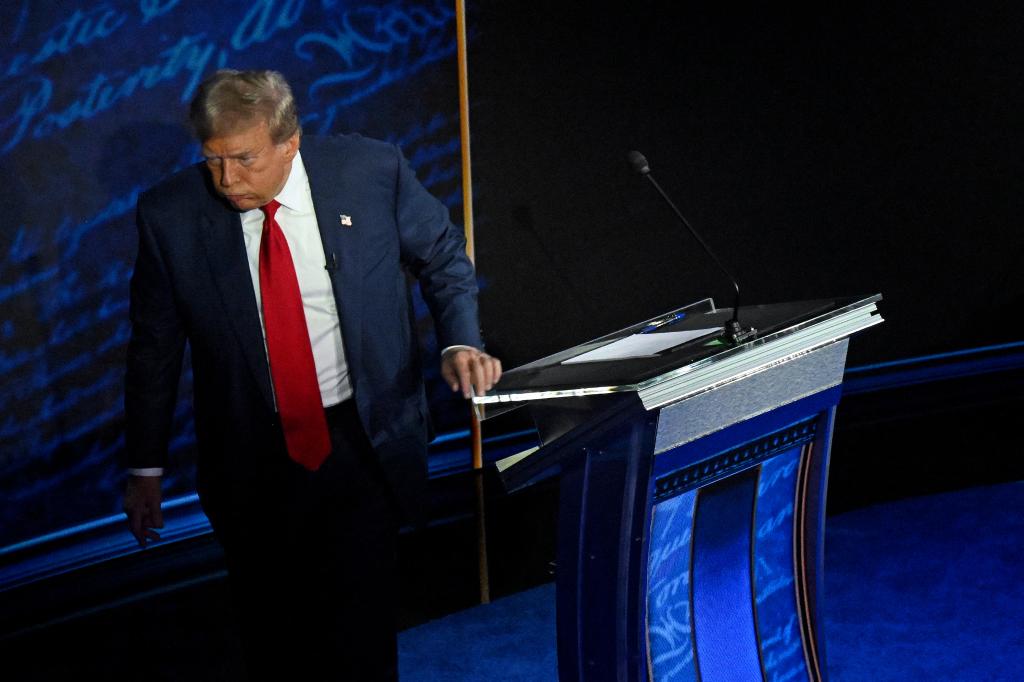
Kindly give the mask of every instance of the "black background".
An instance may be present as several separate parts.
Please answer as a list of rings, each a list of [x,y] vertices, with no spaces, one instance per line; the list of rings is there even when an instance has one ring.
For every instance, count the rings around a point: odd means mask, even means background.
[[[731,304],[731,287],[644,179],[630,170],[625,154],[634,148],[646,154],[655,177],[740,282],[745,304],[881,293],[884,323],[852,342],[850,364],[856,365],[1021,339],[1021,254],[1021,32],[1024,10],[1012,5],[950,9],[863,5],[797,11],[773,7],[721,9],[654,2],[600,11],[595,5],[492,3],[477,8],[470,72],[478,268],[487,285],[482,295],[483,325],[489,348],[514,366],[709,295],[720,305]]]

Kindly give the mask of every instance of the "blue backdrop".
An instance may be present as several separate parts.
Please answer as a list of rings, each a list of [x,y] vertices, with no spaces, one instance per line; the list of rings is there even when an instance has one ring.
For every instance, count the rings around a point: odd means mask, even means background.
[[[170,173],[198,160],[198,148],[185,127],[185,108],[203,77],[219,67],[278,69],[292,82],[306,133],[356,131],[400,143],[423,183],[461,219],[455,17],[453,3],[436,0],[385,2],[329,0],[134,0],[106,1],[18,0],[0,5],[0,185],[3,189],[0,243],[0,547],[118,511],[122,474],[115,459],[122,446],[122,383],[125,346],[128,336],[127,291],[135,250],[134,207],[138,193]],[[192,490],[193,438],[190,417],[190,375],[184,374],[166,495],[183,494]],[[461,424],[465,411],[456,402],[434,401],[441,430]],[[427,364],[436,378],[436,362],[424,305],[418,302]],[[435,378],[431,390],[439,398],[447,393]]]

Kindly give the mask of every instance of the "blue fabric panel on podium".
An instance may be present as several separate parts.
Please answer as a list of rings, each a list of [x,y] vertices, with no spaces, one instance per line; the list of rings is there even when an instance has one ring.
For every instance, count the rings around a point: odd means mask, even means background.
[[[689,682],[698,680],[693,644],[692,617],[690,597],[690,569],[694,513],[697,491],[693,490],[673,497],[655,505],[653,509],[647,571],[648,656],[653,680],[670,680],[674,682]]]
[[[751,544],[756,476],[751,472],[731,477],[700,491],[694,529],[693,566],[693,591],[695,638],[699,668],[703,682],[733,681],[744,682],[763,679],[755,629],[751,567]]]
[[[769,682],[808,678],[803,652],[796,600],[794,568],[794,505],[797,475],[803,446],[796,446],[762,464],[758,486],[758,495],[755,518],[754,554],[755,558],[755,600],[765,677]]]

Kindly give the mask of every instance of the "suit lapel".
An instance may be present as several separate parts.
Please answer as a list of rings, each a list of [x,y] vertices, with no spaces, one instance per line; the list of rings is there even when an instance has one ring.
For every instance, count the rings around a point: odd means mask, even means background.
[[[363,231],[359,229],[358,216],[351,215],[354,203],[353,190],[346,177],[337,167],[340,160],[330,158],[312,143],[301,149],[323,246],[339,316],[347,363],[350,369],[359,366],[363,322],[360,304],[362,297],[361,259],[363,250],[361,244]]]
[[[229,321],[239,341],[245,361],[252,373],[268,406],[274,408],[274,401],[260,320],[242,234],[240,214],[228,210],[212,198],[207,204],[202,216],[202,232],[210,272],[223,303]]]

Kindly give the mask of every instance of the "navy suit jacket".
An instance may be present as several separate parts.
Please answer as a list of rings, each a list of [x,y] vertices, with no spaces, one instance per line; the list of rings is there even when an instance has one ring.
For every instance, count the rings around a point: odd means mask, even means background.
[[[175,175],[140,196],[138,206],[139,251],[131,285],[131,335],[126,376],[126,466],[139,468],[165,466],[185,343],[191,350],[200,499],[215,525],[272,490],[282,443],[255,296],[243,241],[240,214],[214,192],[209,174],[201,163]],[[338,265],[330,274],[339,315],[345,352],[360,420],[398,498],[416,498],[425,481],[429,421],[407,274],[417,279],[434,319],[440,348],[458,344],[481,347],[473,269],[464,252],[464,236],[450,222],[446,208],[425,190],[395,146],[356,135],[303,139],[301,147],[326,258],[335,257]]]

